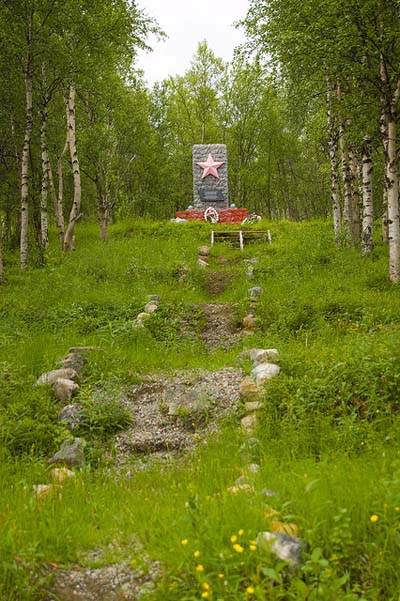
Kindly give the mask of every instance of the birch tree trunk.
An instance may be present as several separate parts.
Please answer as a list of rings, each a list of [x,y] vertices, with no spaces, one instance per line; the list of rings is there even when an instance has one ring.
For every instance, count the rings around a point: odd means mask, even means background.
[[[388,208],[389,242],[389,271],[391,282],[400,282],[400,224],[399,213],[398,190],[398,167],[396,141],[397,134],[396,111],[394,101],[392,104],[388,122],[388,161],[386,167],[386,178],[388,186]]]
[[[41,151],[41,162],[42,170],[41,193],[40,210],[41,236],[41,244],[43,249],[47,250],[49,242],[48,235],[48,210],[47,205],[49,185],[49,161],[47,145],[47,139],[48,99],[47,93],[45,94],[42,102],[41,113],[41,125],[40,129]],[[44,78],[44,68],[42,64],[42,78]]]
[[[21,158],[21,221],[20,244],[20,266],[22,270],[28,268],[28,258],[29,246],[28,242],[29,224],[29,160],[31,136],[33,124],[33,102],[32,98],[34,65],[33,64],[32,37],[32,15],[29,15],[26,34],[27,50],[27,56],[25,72],[25,129],[23,146]]]
[[[389,272],[390,280],[395,283],[400,282],[400,226],[399,203],[398,165],[397,144],[397,118],[398,112],[397,107],[400,94],[400,78],[397,79],[396,86],[393,93],[390,87],[388,75],[384,58],[382,54],[381,58],[380,71],[381,84],[382,88],[381,95],[381,119],[387,128],[387,141],[384,140],[385,162],[385,172],[387,187],[388,215],[389,268]]]
[[[369,136],[364,136],[362,147],[362,204],[363,208],[362,229],[361,244],[362,242],[362,255],[366,255],[372,252],[374,247],[373,236],[373,200],[372,177],[373,166],[372,161],[372,144]]]
[[[351,207],[352,219],[351,217],[352,227],[352,236],[354,245],[358,247],[360,240],[360,232],[361,228],[360,221],[360,193],[358,161],[354,145],[349,145],[349,163],[351,179],[351,188],[352,192]]]
[[[381,220],[382,220],[382,240],[384,243],[388,243],[389,237],[389,231],[388,208],[388,192],[387,188],[386,173],[384,177],[382,206],[383,208]]]
[[[388,153],[388,140],[387,117],[387,112],[385,109],[385,97],[381,92],[381,109],[379,123],[379,128],[383,145],[385,162],[383,184],[383,197],[382,226],[382,240],[387,243],[389,239],[388,203],[388,185],[386,175],[386,168]],[[383,84],[385,82],[386,77],[383,64],[381,62],[381,78]]]
[[[81,194],[81,176],[76,144],[75,104],[75,83],[71,81],[69,90],[68,109],[68,139],[72,166],[74,187],[73,201],[69,217],[67,229],[64,238],[64,251],[74,250],[74,233],[77,220],[80,218]]]
[[[351,177],[349,162],[349,155],[347,145],[345,139],[345,129],[343,121],[340,126],[340,135],[341,157],[342,173],[344,197],[343,218],[345,237],[347,242],[352,239],[352,200]]]
[[[330,157],[330,181],[331,197],[334,231],[334,235],[335,243],[338,245],[340,241],[341,225],[341,213],[340,202],[339,179],[338,141],[339,137],[334,118],[332,96],[332,89],[330,84],[328,81],[327,92],[327,107],[328,129],[329,159]]]
[[[61,249],[64,250],[64,242],[65,228],[63,210],[63,171],[62,162],[68,149],[69,145],[69,127],[67,127],[67,135],[64,147],[57,161],[57,170],[58,186],[58,190],[55,203],[55,212],[61,245]]]

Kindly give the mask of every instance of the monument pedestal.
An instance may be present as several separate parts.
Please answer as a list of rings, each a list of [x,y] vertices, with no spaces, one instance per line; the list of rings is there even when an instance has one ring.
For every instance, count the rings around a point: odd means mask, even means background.
[[[241,224],[243,220],[247,217],[247,208],[230,208],[226,209],[217,210],[219,217],[218,223],[225,224]],[[176,219],[183,219],[187,221],[204,221],[204,210],[191,210],[187,210],[181,211],[176,212]]]

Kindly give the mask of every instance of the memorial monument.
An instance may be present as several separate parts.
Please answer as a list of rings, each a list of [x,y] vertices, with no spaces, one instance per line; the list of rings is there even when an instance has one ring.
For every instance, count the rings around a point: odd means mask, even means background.
[[[184,211],[177,211],[176,216],[177,220],[203,220],[230,224],[241,223],[247,216],[247,209],[239,209],[230,202],[228,187],[228,164],[226,144],[197,144],[193,146],[192,155],[193,183],[193,205]]]
[[[224,209],[228,209],[229,205],[228,182],[228,167],[226,145],[223,144],[193,145],[192,157],[193,155],[193,183],[194,209],[204,210],[211,206],[217,210]]]

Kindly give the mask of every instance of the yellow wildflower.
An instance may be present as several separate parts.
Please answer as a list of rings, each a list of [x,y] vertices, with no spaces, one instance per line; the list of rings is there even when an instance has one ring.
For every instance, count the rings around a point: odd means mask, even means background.
[[[209,590],[210,589],[210,585],[206,582],[203,582],[202,584],[202,588],[205,590]]]
[[[257,550],[257,546],[252,544],[250,545],[249,546],[250,551],[255,551]]]
[[[186,545],[188,544],[188,539],[182,539],[181,541],[181,545],[185,546]]]
[[[253,545],[257,545],[257,541],[255,540],[251,540],[250,539],[249,544]]]
[[[246,589],[246,593],[249,595],[255,594],[254,593],[255,591],[253,587],[252,586],[248,586]]]
[[[244,549],[241,545],[237,544],[235,544],[234,543],[233,548],[237,553],[241,553],[245,550]]]
[[[204,566],[200,564],[199,563],[196,567],[196,571],[199,572],[203,572],[204,570]]]
[[[395,507],[395,511],[398,512],[400,512],[400,507]]]
[[[230,537],[230,541],[233,543],[235,543],[237,540],[237,535],[233,535]]]
[[[219,579],[223,579],[225,576],[225,574],[223,573],[219,573],[218,576]]]
[[[193,555],[194,555],[195,558],[198,558],[200,555],[200,551],[198,550],[196,550]]]
[[[244,530],[242,529],[241,528],[238,532],[239,536],[242,536],[244,534]]]
[[[370,521],[373,523],[377,522],[379,520],[379,516],[375,514],[374,514],[370,516]]]
[[[207,599],[208,597],[209,599],[210,593],[208,591],[204,591],[201,596],[201,598]]]

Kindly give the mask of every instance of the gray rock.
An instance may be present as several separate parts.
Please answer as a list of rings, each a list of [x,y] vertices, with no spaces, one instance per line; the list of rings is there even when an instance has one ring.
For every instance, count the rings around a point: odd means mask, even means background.
[[[240,452],[244,460],[249,461],[259,461],[261,452],[261,444],[258,438],[254,437],[251,437],[242,444],[240,448]]]
[[[251,413],[253,414],[248,415],[241,419],[241,426],[244,433],[250,435],[254,433],[258,426],[258,419],[256,413]]]
[[[161,300],[159,295],[155,295],[151,294],[150,295],[146,295],[146,298],[147,302],[152,302],[158,304],[160,301]]]
[[[80,468],[84,466],[85,462],[84,449],[86,445],[86,441],[82,438],[66,439],[61,445],[60,450],[55,453],[47,462],[49,465],[56,464],[62,464],[71,467],[76,467]]]
[[[100,350],[99,348],[91,346],[81,346],[79,347],[73,347],[69,348],[68,353],[69,354],[86,354],[92,352],[94,352]]]
[[[81,372],[86,362],[86,357],[82,354],[74,353],[70,353],[61,360],[61,364],[63,368],[70,368],[75,370],[79,375]]]
[[[245,401],[250,402],[260,401],[264,396],[265,392],[263,388],[257,385],[253,380],[253,379],[248,376],[242,380],[240,384],[239,389],[240,398]]]
[[[64,378],[58,378],[53,385],[53,389],[55,397],[62,402],[69,402],[72,397],[77,391],[79,388],[78,384],[72,380]]]
[[[267,488],[263,488],[261,491],[261,494],[266,497],[272,497],[277,496],[277,494],[276,492],[272,490]]]
[[[247,264],[246,275],[249,280],[254,279],[254,266],[250,264],[248,266]]]
[[[245,403],[245,408],[246,412],[250,413],[255,412],[262,409],[264,405],[261,401],[249,401]]]
[[[244,262],[247,264],[253,264],[251,265],[257,264],[259,263],[259,259],[258,257],[254,257],[249,259],[244,259]]]
[[[153,301],[151,301],[146,304],[144,309],[145,313],[151,314],[158,310],[158,303],[156,303]]]
[[[258,300],[261,296],[263,292],[263,288],[259,286],[255,286],[250,288],[249,287],[248,291],[250,298],[250,299],[254,299]]]
[[[278,349],[251,349],[249,352],[249,356],[254,365],[256,366],[262,363],[278,363],[280,359]]]
[[[140,312],[136,318],[136,323],[139,325],[143,325],[144,322],[148,320],[151,316],[149,313],[145,312]]]
[[[56,379],[62,378],[70,380],[77,381],[79,377],[78,373],[74,369],[70,368],[59,368],[61,369],[54,370],[41,374],[36,383],[36,385],[54,384],[58,380]]]
[[[268,380],[276,376],[280,373],[280,368],[278,365],[271,363],[261,363],[254,368],[251,372],[252,377],[254,377],[258,385],[262,385]]]
[[[59,414],[59,420],[65,423],[66,426],[72,431],[77,428],[80,424],[82,420],[81,412],[81,408],[78,403],[75,403],[64,406]]]
[[[287,562],[290,565],[294,567],[299,567],[301,563],[301,558],[302,546],[300,538],[279,533],[274,533],[266,531],[258,534],[256,539],[258,548],[263,551],[270,551],[280,559]]]
[[[210,247],[205,245],[198,247],[198,254],[202,257],[208,257],[210,254]]]
[[[256,474],[258,473],[260,469],[260,465],[257,463],[250,463],[246,468],[246,469],[249,473]]]
[[[249,331],[253,331],[257,328],[257,324],[255,316],[251,313],[248,313],[243,319],[243,325],[245,329]]]

